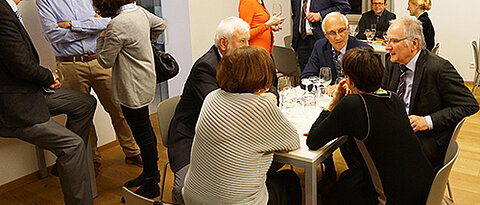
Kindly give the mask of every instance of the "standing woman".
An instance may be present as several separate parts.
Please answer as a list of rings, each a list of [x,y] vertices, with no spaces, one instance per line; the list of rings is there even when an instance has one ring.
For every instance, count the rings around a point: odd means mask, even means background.
[[[240,0],[239,5],[239,17],[248,23],[250,27],[250,36],[249,45],[264,48],[267,52],[272,53],[273,41],[273,31],[278,31],[282,28],[279,26],[285,19],[285,17],[281,18],[279,13],[271,17],[270,14],[266,8],[263,0]]]
[[[141,186],[134,192],[148,198],[153,198],[159,196],[159,188],[158,184],[160,176],[157,164],[158,158],[156,137],[150,122],[148,106],[153,100],[155,91],[156,81],[151,43],[156,40],[166,27],[165,21],[142,8],[136,5],[135,0],[93,0],[93,4],[98,10],[99,14],[103,17],[111,17],[112,19],[97,40],[96,52],[98,61],[103,67],[108,68],[112,67],[113,97],[114,101],[120,104],[123,113],[132,131],[134,137],[140,149],[142,158],[144,163],[143,171],[140,176],[125,183],[125,187],[132,187]]]
[[[431,9],[431,0],[409,0],[408,4],[408,8],[407,8],[410,13],[410,16],[415,16],[418,20],[422,22],[423,32],[427,46],[427,50],[431,51],[435,45],[435,33],[433,25],[428,15],[427,11]]]

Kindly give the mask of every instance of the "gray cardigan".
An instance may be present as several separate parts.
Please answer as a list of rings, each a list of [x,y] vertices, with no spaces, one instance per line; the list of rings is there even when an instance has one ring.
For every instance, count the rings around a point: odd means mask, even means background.
[[[96,52],[98,61],[103,67],[108,68],[112,67],[112,76],[113,98],[115,102],[130,108],[135,109],[143,107],[149,104],[153,101],[155,92],[156,80],[151,43],[156,40],[166,27],[165,21],[142,8],[139,7],[135,10],[123,12],[111,20],[107,26],[105,36],[97,38],[97,43]]]

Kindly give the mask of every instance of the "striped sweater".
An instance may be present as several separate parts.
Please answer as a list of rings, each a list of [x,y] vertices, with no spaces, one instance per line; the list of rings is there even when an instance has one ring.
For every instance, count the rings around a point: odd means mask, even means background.
[[[218,89],[209,94],[205,99],[197,124],[194,141],[192,146],[190,167],[187,173],[183,190],[183,198],[187,204],[267,204],[268,194],[265,183],[266,173],[272,163],[274,151],[289,151],[299,148],[299,137],[295,128],[285,117],[272,100],[262,96],[248,93],[231,93]]]

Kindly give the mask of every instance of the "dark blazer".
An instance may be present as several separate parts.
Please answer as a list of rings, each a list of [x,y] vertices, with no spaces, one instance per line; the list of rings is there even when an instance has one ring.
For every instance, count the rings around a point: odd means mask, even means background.
[[[423,32],[425,40],[427,47],[428,50],[431,51],[435,45],[435,33],[433,25],[431,21],[428,16],[428,14],[429,13],[425,12],[423,14],[418,17],[418,20],[422,22]]]
[[[418,132],[416,133],[421,143],[423,149],[433,166],[437,170],[442,166],[446,150],[456,124],[462,119],[477,112],[479,108],[477,102],[468,88],[464,85],[464,81],[450,62],[426,50],[422,50],[416,64],[410,102],[409,115],[425,116],[430,115],[433,122],[433,130]],[[393,63],[387,58],[386,67],[382,83],[382,88],[395,92],[398,86],[401,65],[398,63]]]
[[[346,0],[311,0],[309,11],[312,12],[319,12],[322,19],[329,13],[335,11],[341,12],[343,14],[349,13],[351,8],[349,2]],[[301,12],[302,2],[304,0],[291,0],[292,15],[293,23],[293,32],[292,47],[296,50],[300,36],[299,29]],[[324,37],[321,26],[321,22],[312,23],[312,31],[316,40]]]
[[[366,36],[364,33],[366,29],[370,29],[371,25],[376,23],[376,16],[374,11],[372,10],[362,14],[361,18],[358,24],[358,34],[355,36],[359,39],[361,39],[366,40]],[[388,11],[389,10],[384,10],[383,14],[380,16],[379,21],[376,26],[376,32],[375,37],[382,38],[383,40],[383,32],[387,31],[389,26],[389,22],[394,19],[396,19],[396,15],[395,14]]]
[[[335,84],[336,76],[337,76],[337,72],[334,65],[333,60],[332,46],[326,38],[324,38],[316,41],[311,55],[305,68],[300,77],[302,79],[311,76],[319,76],[319,69],[322,67],[330,67],[332,72],[332,80],[331,85]],[[346,49],[348,50],[355,47],[360,47],[358,46],[373,48],[365,42],[360,41],[353,36],[349,36]]]
[[[0,1],[0,98],[0,127],[21,127],[46,122],[50,117],[49,111],[43,93],[42,86],[47,87],[54,83],[53,76],[49,70],[39,65],[39,57],[27,32],[18,19],[11,8],[6,1]]]
[[[212,46],[204,55],[197,60],[193,66],[185,84],[181,98],[171,122],[169,130],[168,147],[168,154],[171,167],[173,172],[177,172],[181,168],[190,163],[190,152],[195,132],[195,128],[204,99],[211,91],[219,88],[216,78],[217,67],[221,57],[216,47]]]

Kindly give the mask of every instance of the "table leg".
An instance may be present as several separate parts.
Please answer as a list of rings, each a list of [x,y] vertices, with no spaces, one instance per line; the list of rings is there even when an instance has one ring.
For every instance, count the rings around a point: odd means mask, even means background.
[[[48,172],[46,167],[46,163],[44,149],[41,148],[37,146],[35,146],[36,154],[37,158],[37,162],[39,170],[39,174],[40,178],[44,178],[48,177]]]
[[[89,138],[87,144],[87,154],[88,166],[91,183],[92,197],[95,198],[99,195],[98,194],[96,182],[96,178],[94,169],[93,160],[92,147],[90,141],[90,137],[87,138]]]
[[[313,164],[308,164],[305,168],[305,201],[307,205],[316,205],[317,203],[317,179],[316,166],[313,166]]]

